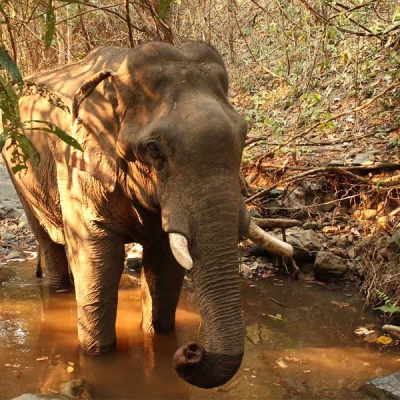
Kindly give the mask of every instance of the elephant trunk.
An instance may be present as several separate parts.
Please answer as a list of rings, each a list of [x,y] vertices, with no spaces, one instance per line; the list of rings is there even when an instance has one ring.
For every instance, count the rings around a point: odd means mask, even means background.
[[[238,207],[234,205],[230,206],[231,212],[227,211],[229,206],[220,203],[214,217],[209,215],[210,209],[206,210],[196,227],[196,233],[192,240],[190,253],[193,259],[192,278],[199,306],[205,338],[205,346],[195,343],[189,343],[179,348],[174,357],[174,366],[179,376],[189,383],[202,388],[211,388],[222,385],[232,378],[240,366],[242,360],[244,348],[244,334],[239,283],[237,246],[239,218]],[[225,221],[223,227],[221,221]]]

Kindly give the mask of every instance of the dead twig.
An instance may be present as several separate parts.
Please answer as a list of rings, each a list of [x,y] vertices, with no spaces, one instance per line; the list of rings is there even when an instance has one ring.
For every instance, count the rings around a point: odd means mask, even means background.
[[[318,122],[313,125],[304,131],[301,132],[288,139],[288,140],[276,146],[272,149],[259,158],[256,164],[256,168],[257,172],[259,172],[262,161],[266,158],[270,157],[276,152],[285,147],[294,141],[305,136],[318,127],[327,124],[340,118],[347,115],[351,114],[356,113],[368,107],[378,100],[379,98],[383,96],[389,91],[399,86],[400,86],[400,82],[394,82],[386,88],[381,92],[374,96],[358,107],[352,109],[335,115],[327,119]]]
[[[293,219],[286,219],[280,218],[276,219],[272,218],[253,218],[253,220],[260,228],[265,229],[283,228],[287,228],[296,226],[300,226],[303,222]]]
[[[400,174],[384,179],[372,179],[354,174],[344,167],[328,166],[323,166],[306,171],[295,176],[284,179],[269,187],[255,194],[246,200],[246,204],[256,199],[262,197],[270,191],[280,185],[290,183],[309,176],[313,176],[317,174],[322,175],[328,174],[332,174],[343,175],[348,177],[355,181],[368,185],[383,187],[388,187],[395,186],[400,184]]]

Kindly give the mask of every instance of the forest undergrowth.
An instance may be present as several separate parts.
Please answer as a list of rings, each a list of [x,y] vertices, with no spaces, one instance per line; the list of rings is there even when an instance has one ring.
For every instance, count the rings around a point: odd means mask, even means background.
[[[313,0],[274,0],[270,1],[208,0],[151,0],[116,2],[105,0],[81,1],[75,0],[14,2],[2,0],[0,6],[2,20],[0,64],[6,69],[4,51],[8,53],[23,75],[54,66],[82,59],[87,52],[100,45],[110,45],[134,47],[147,40],[161,40],[177,44],[185,40],[204,40],[215,46],[224,58],[230,78],[230,102],[247,119],[249,129],[242,165],[242,187],[248,206],[263,217],[288,217],[317,222],[316,230],[325,236],[341,234],[355,237],[346,256],[359,276],[361,288],[371,305],[381,301],[383,292],[394,306],[400,305],[400,285],[399,254],[386,252],[385,243],[400,227],[400,4],[395,0],[344,0],[340,2]],[[2,80],[2,101],[7,100],[6,80]],[[3,112],[3,126],[13,125]]]

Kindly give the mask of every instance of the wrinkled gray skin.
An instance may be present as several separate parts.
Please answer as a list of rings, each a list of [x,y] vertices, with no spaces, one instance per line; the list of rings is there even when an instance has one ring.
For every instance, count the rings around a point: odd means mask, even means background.
[[[40,164],[30,161],[28,171],[13,177],[33,230],[40,245],[52,288],[70,287],[69,267],[73,275],[78,309],[78,333],[81,348],[87,353],[97,354],[114,349],[116,344],[115,326],[118,285],[124,264],[124,243],[139,242],[144,246],[142,281],[142,326],[146,331],[164,333],[174,328],[176,307],[185,270],[174,260],[168,241],[168,233],[179,233],[187,238],[193,263],[192,275],[205,335],[205,344],[190,343],[177,349],[173,363],[179,375],[188,382],[207,389],[225,383],[234,375],[240,365],[244,347],[244,338],[239,287],[237,243],[248,227],[249,217],[240,193],[238,174],[246,132],[246,122],[231,106],[227,99],[228,82],[222,59],[212,47],[202,43],[184,43],[178,48],[168,44],[153,42],[134,49],[101,48],[92,52],[83,61],[54,70],[42,72],[28,79],[41,83],[60,96],[72,111],[72,116],[38,95],[26,97],[21,101],[22,121],[47,119],[72,135],[84,148],[84,153],[72,148],[53,135],[40,131],[26,132],[40,155]],[[9,167],[12,146],[8,141],[3,152]],[[104,70],[113,72],[95,75]]]

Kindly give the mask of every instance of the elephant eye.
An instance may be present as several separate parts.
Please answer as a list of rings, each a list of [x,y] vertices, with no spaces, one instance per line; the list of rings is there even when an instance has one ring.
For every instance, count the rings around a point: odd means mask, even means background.
[[[149,142],[151,143],[146,144],[145,149],[146,158],[149,163],[157,170],[161,170],[164,167],[166,159],[163,153],[157,143],[153,142]]]
[[[153,158],[157,158],[161,157],[161,153],[159,148],[157,144],[153,142],[146,144],[146,151],[149,156]]]

